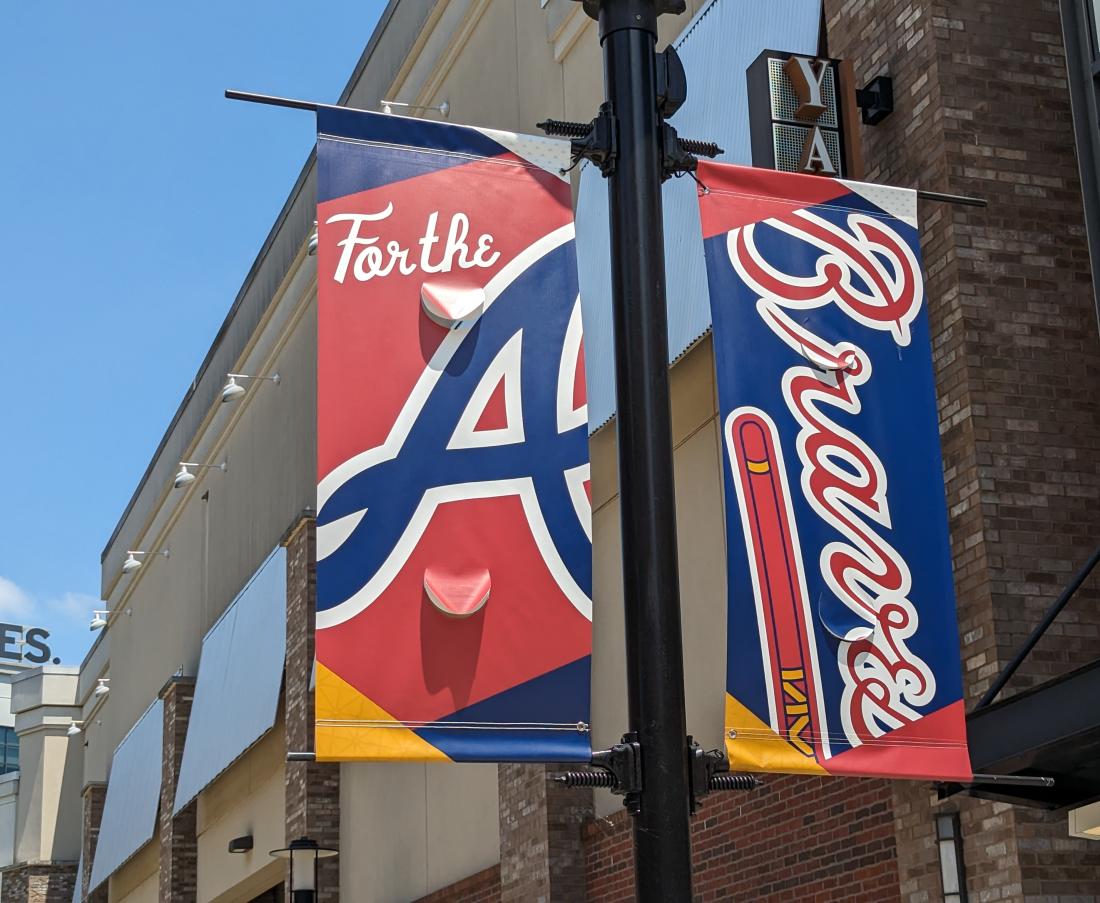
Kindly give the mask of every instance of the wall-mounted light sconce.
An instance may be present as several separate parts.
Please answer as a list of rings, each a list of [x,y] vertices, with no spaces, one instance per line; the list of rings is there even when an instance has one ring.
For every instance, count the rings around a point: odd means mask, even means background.
[[[241,854],[249,852],[253,849],[254,841],[252,834],[231,839],[228,843],[228,853]]]
[[[136,570],[142,566],[142,562],[138,560],[137,556],[143,556],[148,553],[142,550],[128,550],[126,558],[122,566],[122,574],[129,574]],[[160,550],[159,554],[166,558],[170,557],[169,549]]]
[[[221,470],[224,474],[227,470],[227,460],[223,460],[220,464],[203,464],[191,462],[180,462],[180,469],[174,478],[173,487],[177,489],[181,488],[193,482],[197,476],[188,468],[199,469],[216,469]]]
[[[967,889],[959,815],[955,812],[939,814],[935,817],[937,846],[939,855],[943,896],[944,903],[967,903]]]
[[[439,104],[434,106],[419,105],[389,100],[382,100],[380,103],[382,107],[382,111],[387,114],[393,114],[395,106],[396,107],[408,110],[425,111],[433,111],[437,112],[444,118],[448,118],[450,110],[450,104],[446,99]]]
[[[894,100],[892,80],[889,76],[879,76],[871,80],[865,88],[856,90],[856,103],[861,111],[861,119],[864,124],[871,125],[877,125],[894,111]]]
[[[110,691],[109,682],[110,678],[101,678],[97,680],[97,685],[93,692],[93,696],[98,697],[102,697],[108,695]]]
[[[262,380],[271,381],[276,385],[280,385],[281,377],[277,372],[271,376],[256,376],[238,373],[227,373],[228,380],[221,392],[221,402],[225,403],[234,401],[246,392],[246,388],[237,383],[237,379],[252,380]]]
[[[315,256],[317,252],[318,240],[318,226],[317,221],[314,221],[313,228],[307,247],[307,256]]]
[[[108,623],[107,618],[109,614],[109,610],[93,610],[93,617],[90,623],[90,630],[93,631],[101,629],[107,626]]]
[[[66,732],[66,735],[70,737],[81,735],[84,721],[73,720]]]

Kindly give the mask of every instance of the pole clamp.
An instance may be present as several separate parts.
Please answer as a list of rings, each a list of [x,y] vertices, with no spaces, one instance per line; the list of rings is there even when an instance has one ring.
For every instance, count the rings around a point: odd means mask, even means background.
[[[724,152],[716,143],[680,138],[675,128],[662,120],[662,165],[663,181],[678,175],[695,172],[698,164],[697,156],[715,157]]]
[[[731,790],[748,791],[764,785],[759,779],[751,775],[730,773],[728,760],[723,750],[705,750],[689,735],[688,740],[691,813],[695,815],[703,797],[713,791],[727,791]]]
[[[617,125],[610,102],[604,102],[600,107],[597,117],[588,124],[550,119],[536,124],[549,136],[570,138],[571,143],[571,170],[582,159],[586,159],[595,164],[606,178],[613,172],[618,153]]]
[[[624,796],[624,805],[632,816],[640,812],[640,796],[643,789],[642,749],[636,733],[623,734],[621,742],[608,749],[593,752],[591,760],[593,770],[564,772],[553,778],[556,782],[568,787],[598,787],[608,789],[614,794]]]

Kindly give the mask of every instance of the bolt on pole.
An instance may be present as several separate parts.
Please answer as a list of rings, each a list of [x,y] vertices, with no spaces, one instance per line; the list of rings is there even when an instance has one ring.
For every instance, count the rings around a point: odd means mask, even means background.
[[[637,899],[643,902],[692,900],[690,825],[689,753],[686,726],[669,389],[662,199],[663,166],[656,72],[657,17],[663,12],[683,10],[683,2],[648,0],[585,0],[586,12],[598,14],[606,91],[617,139],[617,155],[608,178],[614,330],[616,349],[617,426],[630,728],[641,748],[642,789],[632,802]]]

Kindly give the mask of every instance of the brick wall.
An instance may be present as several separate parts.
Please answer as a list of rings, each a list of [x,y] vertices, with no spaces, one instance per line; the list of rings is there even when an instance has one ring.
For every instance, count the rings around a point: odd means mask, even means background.
[[[451,885],[419,899],[414,903],[498,903],[501,899],[501,868],[498,864]]]
[[[4,903],[71,903],[76,880],[77,863],[41,863],[22,865],[3,870],[2,897]]]
[[[106,886],[102,886],[97,893],[89,896],[89,885],[106,795],[106,784],[101,782],[92,782],[84,786],[82,793],[82,848],[81,857],[84,871],[80,877],[82,890],[81,899],[99,903],[106,901]]]
[[[867,180],[986,197],[988,210],[921,203],[922,243],[933,337],[966,694],[974,702],[983,692],[1100,538],[1100,382],[1100,358],[1068,99],[1058,6],[1056,0],[989,0],[980,4],[896,0],[824,0],[831,55],[852,60],[860,86],[879,73],[893,76],[897,110],[882,125],[862,128]],[[914,902],[941,898],[932,823],[934,811],[959,809],[972,900],[1091,899],[1100,895],[1097,846],[1066,837],[1065,816],[962,798],[936,806],[926,786],[898,784],[894,800],[901,893]],[[1007,691],[1028,687],[1099,656],[1100,608],[1095,579],[1056,623]]]
[[[593,812],[592,791],[584,788],[565,789],[551,783],[551,776],[561,769],[555,766],[524,764],[503,764],[498,767],[501,851],[500,875],[501,899],[506,903],[537,900],[549,903],[582,899],[585,887],[585,858],[581,828]]]
[[[197,896],[197,855],[196,816],[197,802],[193,801],[175,816],[173,810],[185,739],[194,697],[195,682],[193,678],[172,678],[160,693],[164,703],[163,717],[162,772],[159,818],[160,829],[159,874],[159,898],[162,903],[193,903]]]
[[[697,901],[735,900],[742,901],[875,901],[879,903],[900,899],[896,866],[891,787],[885,781],[769,776],[765,787],[747,794],[730,792],[708,796],[692,824],[694,885]],[[596,819],[585,825],[587,898],[592,903],[614,903],[633,899],[633,853],[629,819],[624,810],[607,819]]]
[[[285,689],[287,750],[296,752],[313,750],[314,704],[310,682],[314,659],[314,633],[316,606],[315,521],[304,516],[286,538],[287,560],[287,637]],[[339,786],[339,763],[288,762],[286,766],[286,835],[288,842],[306,835],[325,847],[339,848],[340,831]],[[320,860],[318,903],[335,903],[340,899],[339,858]]]

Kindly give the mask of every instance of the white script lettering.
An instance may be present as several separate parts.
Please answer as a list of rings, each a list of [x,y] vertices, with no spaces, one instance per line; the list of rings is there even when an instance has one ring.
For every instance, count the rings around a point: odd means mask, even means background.
[[[469,218],[463,212],[452,215],[445,240],[437,232],[439,217],[438,210],[430,214],[422,237],[415,243],[419,245],[419,260],[409,260],[411,250],[396,240],[384,241],[382,236],[362,234],[365,224],[387,220],[392,214],[395,207],[391,201],[384,210],[374,213],[355,213],[337,214],[326,220],[326,224],[349,223],[348,234],[336,244],[342,249],[333,279],[343,285],[350,268],[355,280],[364,282],[376,277],[385,277],[395,270],[404,275],[410,275],[418,269],[425,273],[448,273],[456,266],[462,269],[493,267],[501,253],[491,249],[495,238],[487,232],[479,236],[472,250],[467,241],[470,230]],[[432,260],[435,247],[443,241],[442,251],[436,262]]]

